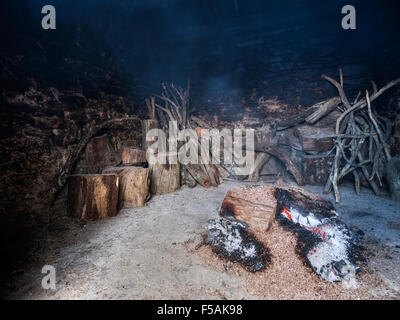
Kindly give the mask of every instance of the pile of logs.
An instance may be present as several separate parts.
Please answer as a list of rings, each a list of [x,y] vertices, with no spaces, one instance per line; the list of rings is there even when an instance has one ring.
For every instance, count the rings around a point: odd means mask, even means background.
[[[213,120],[211,124],[200,118],[189,114],[189,98],[190,82],[185,89],[171,84],[162,84],[162,94],[145,99],[150,118],[142,121],[142,132],[143,138],[142,149],[125,148],[117,155],[109,145],[107,135],[95,137],[96,133],[112,123],[137,119],[136,117],[111,120],[102,124],[90,128],[70,155],[60,173],[55,179],[52,189],[53,201],[61,191],[69,175],[69,213],[86,221],[115,215],[118,209],[125,206],[143,206],[152,194],[160,194],[172,192],[184,185],[192,188],[198,184],[206,188],[219,185],[223,179],[258,181],[264,165],[273,158],[278,159],[292,176],[298,185],[311,184],[325,185],[324,192],[329,193],[333,189],[337,203],[340,202],[339,184],[347,175],[352,174],[357,194],[360,194],[360,186],[368,184],[376,194],[380,194],[380,189],[387,165],[391,160],[391,121],[377,114],[372,107],[372,102],[389,89],[400,83],[400,79],[391,82],[378,90],[374,82],[372,96],[366,89],[365,98],[360,98],[360,92],[351,103],[344,92],[343,76],[341,70],[339,82],[327,76],[321,76],[337,88],[339,96],[325,100],[291,117],[278,121],[265,122],[255,129],[254,149],[250,150],[243,142],[245,152],[253,153],[255,161],[249,173],[245,176],[236,174],[238,166],[225,164],[221,161],[214,161],[213,146],[210,139],[209,144],[203,144],[201,139],[186,141],[189,146],[197,148],[199,159],[206,159],[195,164],[165,163],[147,163],[148,152],[158,153],[150,148],[155,141],[146,141],[147,133],[153,129],[162,129],[168,139],[170,121],[176,122],[177,130],[193,129],[199,137],[203,137],[203,129],[212,129],[219,124],[218,118]],[[80,153],[85,147],[88,175],[70,175]],[[179,140],[176,146],[177,151],[184,143]],[[386,180],[395,180],[390,171]],[[397,168],[397,165],[391,165],[387,168]]]
[[[383,179],[388,162],[392,160],[390,148],[394,144],[391,137],[392,127],[391,120],[377,114],[371,103],[386,91],[400,83],[400,78],[390,82],[380,89],[372,82],[373,92],[371,96],[367,90],[363,99],[360,92],[351,103],[348,99],[343,88],[343,73],[339,69],[340,77],[339,82],[325,75],[321,76],[337,88],[339,95],[321,102],[291,117],[278,121],[273,121],[255,130],[255,155],[256,159],[253,172],[246,178],[250,181],[258,181],[261,168],[273,157],[280,160],[299,185],[307,184],[324,185],[324,192],[329,193],[333,189],[336,201],[340,203],[339,182],[349,174],[353,176],[356,193],[360,195],[360,186],[370,186],[376,195],[382,194],[379,187],[383,187]],[[200,126],[206,126],[204,120],[192,118]],[[389,184],[394,173],[386,173],[386,179]],[[392,198],[397,197],[392,191]],[[243,179],[247,177],[235,177]],[[395,189],[390,186],[390,190]]]
[[[146,155],[143,150],[131,148],[123,148],[121,154],[122,163],[111,151],[107,135],[105,135],[91,139],[86,148],[86,161],[89,174],[75,174],[68,177],[68,213],[84,221],[90,221],[115,216],[119,209],[126,207],[143,207],[150,196],[149,189],[149,169],[144,167],[146,162]],[[122,164],[118,166],[111,166],[117,162]],[[102,160],[94,163],[94,159]]]
[[[370,186],[376,194],[380,194],[379,187],[383,187],[382,180],[387,162],[391,159],[390,152],[390,136],[392,129],[391,122],[373,110],[371,103],[389,89],[400,83],[400,79],[390,82],[379,90],[372,81],[374,93],[370,96],[367,90],[365,98],[360,99],[360,92],[351,104],[344,91],[342,70],[339,70],[340,76],[339,82],[325,75],[321,76],[337,88],[339,95],[316,104],[292,117],[264,124],[255,130],[255,146],[253,151],[246,148],[245,152],[254,152],[255,163],[249,175],[243,176],[235,174],[235,165],[229,167],[223,163],[211,164],[185,165],[181,171],[182,183],[192,187],[197,183],[205,187],[218,184],[221,179],[230,178],[255,182],[259,180],[262,168],[273,157],[279,159],[298,184],[325,185],[324,192],[328,193],[333,189],[336,201],[340,203],[339,182],[349,174],[353,175],[356,193],[360,195],[360,185]],[[203,129],[213,129],[212,125],[201,119],[188,113],[189,97],[189,85],[184,89],[171,85],[163,84],[163,93],[146,101],[151,115],[159,120],[160,127],[166,129],[169,121],[177,121],[178,129],[193,128],[200,137]],[[218,120],[213,119],[212,124],[218,124]],[[200,145],[199,150],[205,147]]]
[[[151,118],[150,120],[144,120],[143,131],[143,137],[146,137],[147,132],[156,126],[165,130],[168,136],[167,130],[171,121],[177,123],[177,130],[193,129],[190,119],[189,111],[189,101],[190,83],[189,80],[186,89],[172,84],[162,84],[163,89],[161,95],[147,99],[146,102]],[[224,174],[219,172],[224,170],[212,163],[210,150],[205,150],[205,147],[199,142],[198,147],[191,138],[187,143],[192,145],[187,147],[192,147],[197,148],[199,155],[202,153],[208,157],[207,161],[194,164],[162,164],[156,163],[149,166],[153,176],[162,181],[171,181],[171,179],[163,178],[164,175],[170,176],[173,174],[181,178],[181,184],[184,184],[192,188],[198,184],[204,187],[216,186],[220,184],[220,176]],[[178,178],[172,180],[174,185],[179,187]],[[145,151],[149,145],[148,141],[144,141]],[[178,143],[177,148],[179,149],[184,143]],[[156,195],[159,190],[155,190]],[[158,153],[154,149],[153,152]],[[199,130],[198,134],[201,134]]]

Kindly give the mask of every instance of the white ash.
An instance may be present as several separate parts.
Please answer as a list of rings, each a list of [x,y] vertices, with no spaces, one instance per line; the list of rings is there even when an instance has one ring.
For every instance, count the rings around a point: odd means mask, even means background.
[[[344,280],[346,287],[357,287],[357,283],[355,276],[359,268],[351,262],[349,255],[349,250],[353,244],[354,238],[349,230],[345,225],[335,218],[318,218],[313,213],[301,214],[294,208],[290,208],[289,212],[290,216],[282,210],[281,214],[284,218],[290,220],[294,223],[299,225],[316,234],[323,240],[319,243],[307,253],[307,258],[313,270],[325,280],[330,282],[334,282]]]
[[[240,234],[239,229],[246,229],[245,225],[237,221],[233,221],[224,219],[213,219],[208,222],[207,228],[209,232],[208,233],[206,241],[212,244],[217,244],[223,247],[228,253],[232,253],[235,251],[239,251],[242,259],[254,257],[256,253],[256,249],[254,244],[250,244],[244,245],[244,240]]]
[[[213,247],[221,257],[240,263],[252,272],[260,271],[265,269],[270,260],[267,249],[260,243],[248,232],[248,228],[246,224],[238,221],[220,218],[218,219],[212,219],[208,221],[207,230],[207,235],[205,242]]]

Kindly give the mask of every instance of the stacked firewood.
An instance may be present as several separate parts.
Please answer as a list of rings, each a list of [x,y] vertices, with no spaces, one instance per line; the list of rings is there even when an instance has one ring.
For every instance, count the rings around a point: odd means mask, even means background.
[[[190,119],[189,111],[189,101],[190,84],[189,80],[186,89],[172,84],[162,84],[162,94],[145,100],[150,114],[153,119],[144,121],[158,121],[161,128],[165,130],[166,136],[168,136],[168,130],[170,123],[173,122],[177,125],[177,130],[193,129]],[[202,161],[195,163],[181,164],[181,170],[177,172],[181,177],[181,183],[193,188],[197,183],[204,187],[216,186],[220,184],[221,167],[216,166],[211,159],[212,155],[207,147],[203,145],[197,137],[192,137],[195,139],[189,139],[186,143],[186,148],[194,148],[198,150],[198,158],[207,157]],[[144,126],[143,136],[146,136],[149,129]],[[185,143],[180,141],[176,146],[177,150]],[[158,164],[149,166],[154,168],[162,166]],[[200,135],[201,131],[195,131]],[[155,119],[157,114],[157,120]]]
[[[149,175],[149,168],[145,168],[146,162],[146,153],[140,149],[126,147],[122,149],[121,155],[116,155],[110,145],[108,135],[102,135],[91,139],[86,146],[86,155],[85,159],[88,173],[82,174],[73,174],[68,177],[68,211],[71,216],[77,217],[81,220],[86,221],[90,221],[115,216],[120,208],[129,207],[143,207],[150,197],[149,186],[150,182]]]
[[[339,183],[348,175],[352,174],[356,192],[360,195],[360,186],[368,184],[375,193],[379,194],[385,172],[391,182],[397,179],[387,168],[397,168],[399,160],[391,158],[392,125],[390,120],[375,112],[372,103],[387,90],[400,83],[400,79],[390,82],[379,90],[373,81],[373,93],[365,92],[365,97],[361,98],[361,92],[351,103],[345,93],[341,69],[339,82],[327,76],[321,76],[337,88],[339,95],[321,102],[291,117],[278,121],[261,121],[259,126],[254,129],[254,148],[249,148],[243,140],[244,151],[253,154],[255,161],[250,171],[245,175],[237,173],[239,168],[233,152],[233,164],[226,164],[220,159],[216,160],[211,138],[205,143],[204,129],[214,129],[221,123],[215,115],[211,122],[189,114],[189,97],[190,83],[184,88],[170,84],[163,84],[161,94],[145,100],[149,113],[149,119],[142,120],[143,149],[124,149],[120,155],[114,155],[104,136],[92,138],[102,129],[113,123],[138,119],[134,117],[116,119],[94,126],[83,136],[77,148],[72,151],[52,186],[53,201],[69,178],[69,211],[84,220],[89,220],[115,215],[119,206],[143,206],[152,194],[172,193],[183,185],[193,187],[198,184],[204,187],[217,186],[224,179],[248,180],[254,182],[259,180],[263,166],[273,158],[278,159],[299,185],[325,183],[324,192],[328,193],[333,190],[336,202],[340,202]],[[175,123],[177,132],[187,129],[193,129],[197,136],[186,141],[172,141],[167,139],[168,143],[177,143],[174,147],[178,150],[184,145],[197,151],[199,161],[195,163],[163,162],[147,163],[149,150],[154,153],[160,152],[149,148],[156,141],[146,141],[147,133],[153,129],[162,129],[168,138],[171,121]],[[70,175],[81,151],[86,149],[86,160],[89,174],[81,175]],[[170,159],[168,154],[157,154]]]
[[[259,127],[255,129],[255,150],[245,150],[249,152],[255,152],[255,163],[249,176],[236,176],[234,168],[225,168],[229,176],[239,180],[258,181],[262,167],[273,157],[280,160],[299,185],[308,184],[324,184],[324,193],[334,191],[336,202],[340,202],[339,182],[351,173],[353,177],[356,193],[360,195],[360,185],[370,186],[374,193],[381,194],[380,189],[387,164],[391,159],[391,140],[392,126],[390,120],[376,113],[371,103],[389,89],[400,83],[400,78],[390,82],[380,89],[372,82],[373,94],[365,93],[365,97],[361,99],[361,92],[351,103],[347,97],[343,87],[343,77],[341,69],[339,82],[325,75],[321,76],[337,88],[339,95],[321,102],[289,118],[268,123],[260,123]],[[206,121],[198,117],[191,116],[192,123],[200,128],[212,128]]]

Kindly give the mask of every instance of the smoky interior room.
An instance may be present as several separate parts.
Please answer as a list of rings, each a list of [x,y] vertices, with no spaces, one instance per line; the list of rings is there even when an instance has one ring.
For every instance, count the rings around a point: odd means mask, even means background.
[[[138,300],[254,300],[400,299],[400,1],[230,0],[165,0],[31,1],[17,0],[0,2],[1,126],[0,144],[1,232],[1,294],[7,300],[133,299]]]

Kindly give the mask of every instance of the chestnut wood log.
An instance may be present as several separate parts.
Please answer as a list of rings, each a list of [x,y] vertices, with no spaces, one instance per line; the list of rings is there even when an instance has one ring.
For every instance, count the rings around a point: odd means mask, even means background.
[[[335,97],[324,101],[320,102],[293,116],[280,121],[278,125],[278,129],[285,129],[302,123],[305,121],[310,124],[313,124],[326,115],[335,110],[341,101],[339,97]]]
[[[140,207],[144,206],[149,193],[149,186],[150,182],[149,175],[149,169],[140,167],[130,166],[123,166],[121,167],[114,167],[106,168],[102,173],[111,173],[115,174],[119,176],[119,181],[120,185],[119,192],[119,208],[128,207]]]
[[[116,155],[109,142],[108,136],[106,134],[104,135],[92,138],[87,144],[85,153],[88,173],[93,174],[100,173],[105,168],[113,165],[117,165],[120,161],[119,157]]]
[[[333,156],[324,157],[318,158],[314,157],[310,157],[304,156],[301,161],[302,171],[302,175],[304,178],[304,183],[309,185],[313,185],[324,186],[326,182],[329,177],[333,160]]]
[[[172,164],[163,164],[157,161],[154,163],[149,163],[150,175],[150,188],[151,194],[163,194],[172,192],[180,188],[180,163]],[[147,132],[153,129],[159,128],[158,121],[154,119],[142,120],[143,138],[143,149],[147,151],[149,146],[155,142],[156,138],[151,141],[147,141],[146,138]]]
[[[202,169],[201,165],[195,164],[188,164],[184,166],[184,167],[197,183],[206,188],[208,188],[211,186],[211,182],[206,172]]]
[[[80,154],[87,144],[90,139],[98,132],[103,129],[107,129],[110,125],[114,124],[133,120],[138,121],[138,117],[132,116],[133,117],[119,118],[110,120],[103,122],[99,124],[92,125],[86,132],[78,143],[69,153],[65,162],[56,175],[53,180],[50,189],[50,206],[53,206],[57,198],[63,189],[67,181],[68,176],[72,173],[74,167],[78,159]]]
[[[149,165],[150,171],[150,189],[152,194],[162,194],[169,193],[175,191],[180,188],[180,163],[174,164],[162,164],[156,161],[154,164]]]
[[[220,215],[227,218],[231,217],[244,222],[249,226],[250,230],[256,234],[259,232],[265,232],[269,227],[271,222],[274,218],[275,210],[277,203],[274,193],[275,191],[275,187],[269,186],[259,186],[237,185],[228,191],[222,203],[220,211]]]
[[[197,181],[195,180],[184,166],[182,166],[181,169],[181,183],[182,185],[186,185],[190,188],[194,188],[197,184]]]
[[[117,215],[118,196],[119,188],[119,179],[117,175],[113,174],[89,174],[85,175],[71,175],[68,179],[68,211],[69,215],[76,217],[84,221],[92,221]]]
[[[334,97],[327,100],[321,102],[311,107],[314,111],[313,113],[305,118],[305,122],[309,124],[313,124],[320,120],[320,119],[324,117],[337,108],[341,101],[340,97]]]
[[[159,124],[157,120],[155,119],[145,119],[147,120],[142,120],[142,149],[146,151],[147,151],[148,146],[152,144],[152,143],[157,140],[155,139],[152,141],[146,141],[146,136],[147,134],[150,130],[159,128]]]
[[[299,138],[301,146],[303,151],[308,152],[323,152],[328,151],[333,148],[334,145],[332,137],[326,137],[335,134],[334,128],[329,128],[327,127],[323,128],[305,125],[295,127],[294,131],[295,135]],[[326,138],[320,138],[324,137]]]
[[[239,184],[230,189],[227,193],[222,203],[220,210],[220,216],[230,219],[238,220],[246,223],[253,234],[257,237],[261,238],[270,227],[275,218],[276,214],[281,212],[285,208],[295,208],[307,213],[312,212],[316,215],[330,218],[336,215],[333,205],[328,201],[299,187],[293,186],[282,187],[249,185],[241,185]]]
[[[143,150],[132,148],[126,148],[126,147],[122,149],[121,157],[122,163],[122,164],[127,165],[132,165],[141,166],[145,164],[146,162],[146,152]]]
[[[266,153],[258,153],[255,159],[255,161],[254,165],[251,170],[251,172],[248,177],[248,181],[255,182],[257,182],[259,179],[260,171],[265,163],[270,159],[270,155]]]
[[[394,157],[388,162],[385,172],[385,177],[393,200],[396,201],[400,202],[400,155],[398,155]]]

